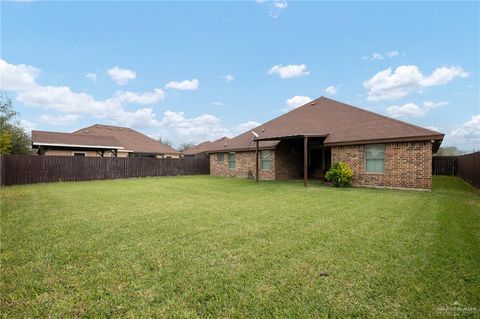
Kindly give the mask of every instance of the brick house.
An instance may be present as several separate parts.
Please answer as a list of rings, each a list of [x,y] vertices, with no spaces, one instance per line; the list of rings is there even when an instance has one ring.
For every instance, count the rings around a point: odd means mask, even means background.
[[[308,178],[322,178],[332,164],[341,161],[348,163],[354,172],[353,184],[357,186],[385,187],[430,190],[432,181],[431,174],[431,163],[432,153],[437,151],[443,139],[443,134],[323,97],[319,98],[229,140],[222,145],[216,145],[209,149],[211,175],[256,178],[263,180],[304,179],[306,186]]]
[[[70,133],[53,132],[32,130],[32,149],[35,149],[38,155],[51,156],[88,156],[107,157],[111,156],[120,157],[145,157],[168,158],[179,158],[181,153],[169,146],[161,143],[131,128],[114,126],[100,124],[96,124]]]
[[[227,137],[223,137],[214,141],[206,141],[193,146],[189,148],[182,152],[183,156],[186,158],[196,158],[203,159],[208,158],[207,150],[208,150],[217,146],[224,146],[225,142],[227,142],[229,138]]]

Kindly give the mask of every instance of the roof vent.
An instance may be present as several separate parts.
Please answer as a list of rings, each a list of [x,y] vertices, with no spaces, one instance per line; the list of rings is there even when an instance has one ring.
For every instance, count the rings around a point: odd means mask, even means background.
[[[265,130],[263,127],[261,130],[262,134]]]
[[[314,102],[310,103],[310,105],[315,105],[316,103],[317,102]]]
[[[225,147],[227,147],[228,143],[227,145],[227,141],[225,141],[224,146]]]

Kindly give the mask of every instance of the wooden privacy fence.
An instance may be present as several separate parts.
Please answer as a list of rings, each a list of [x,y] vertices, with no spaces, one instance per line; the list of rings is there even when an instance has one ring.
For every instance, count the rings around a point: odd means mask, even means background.
[[[190,175],[194,175],[209,174],[209,159],[184,158],[180,159],[162,159],[137,157],[133,158],[101,157],[78,157],[56,156],[39,156],[10,155],[6,156],[0,156],[0,166],[1,172],[0,185],[10,185],[65,181],[78,181],[112,179],[136,177],[159,176]]]
[[[480,152],[477,152],[469,154],[458,156],[457,161],[457,176],[461,177],[464,180],[470,183],[476,187],[480,189]]]
[[[432,174],[439,175],[443,175],[456,176],[457,164],[457,156],[436,156],[432,158]]]
[[[480,188],[480,152],[476,152],[474,153],[457,156],[436,156],[432,158],[432,173],[438,175],[443,175],[458,176],[478,188]]]

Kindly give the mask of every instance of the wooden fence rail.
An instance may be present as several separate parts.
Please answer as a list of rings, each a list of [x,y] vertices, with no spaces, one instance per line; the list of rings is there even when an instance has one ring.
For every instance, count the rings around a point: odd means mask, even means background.
[[[432,173],[438,175],[443,175],[458,176],[478,188],[480,188],[480,152],[473,153],[457,156],[436,156],[432,158]]]
[[[77,181],[111,179],[154,176],[194,175],[209,174],[209,159],[184,158],[180,159],[164,159],[146,158],[84,157],[50,156],[37,156],[10,155],[6,156],[0,156],[0,185],[10,185],[65,181]]]

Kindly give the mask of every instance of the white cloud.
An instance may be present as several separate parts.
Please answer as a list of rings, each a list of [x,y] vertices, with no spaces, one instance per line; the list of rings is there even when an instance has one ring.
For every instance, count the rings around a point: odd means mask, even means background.
[[[384,54],[376,52],[370,55],[368,55],[362,56],[362,59],[367,60],[372,60],[370,61],[378,60],[382,60],[386,58],[384,57],[393,58],[399,56],[399,52],[397,51],[391,51],[384,53]]]
[[[17,95],[16,99],[28,106],[40,106],[45,108],[57,110],[63,112],[72,112],[76,113],[85,112],[89,112],[96,113],[102,111],[109,111],[103,103],[95,100],[91,95],[84,93],[78,93],[74,92],[68,87],[42,86],[38,85],[30,90],[22,91],[17,91]]]
[[[279,0],[281,1],[274,1],[274,7],[278,8],[279,9],[284,9],[288,7],[288,5],[286,1],[285,1]]]
[[[439,127],[431,126],[426,126],[426,128],[431,130],[439,132],[440,130],[440,128]]]
[[[277,19],[280,15],[280,13],[288,7],[288,5],[286,1],[282,0],[274,0],[273,3],[273,4],[269,12],[270,16],[275,19]]]
[[[182,112],[167,111],[159,119],[152,108],[126,109],[126,104],[139,104],[148,105],[157,103],[165,97],[165,92],[161,89],[156,89],[150,92],[139,93],[118,91],[112,97],[102,100],[97,100],[90,94],[72,91],[68,86],[42,86],[35,81],[40,71],[34,67],[23,65],[11,65],[0,59],[0,76],[2,89],[15,92],[17,100],[28,106],[38,106],[43,108],[60,112],[60,114],[50,114],[41,116],[40,121],[54,125],[68,125],[83,117],[89,116],[111,124],[120,125],[145,130],[156,131],[157,135],[177,141],[185,141],[200,142],[206,140],[213,140],[223,136],[232,136],[241,130],[257,124],[252,121],[239,124],[231,129],[224,126],[218,118],[210,114],[205,114],[195,117],[189,118]],[[34,124],[27,121],[21,121],[28,131],[33,128]]]
[[[464,71],[461,67],[454,66],[437,68],[430,76],[424,76],[417,66],[413,65],[406,65],[396,68],[394,72],[389,68],[379,72],[370,79],[364,82],[364,87],[368,89],[368,96],[367,100],[372,101],[401,98],[413,91],[421,91],[427,87],[445,84],[458,77],[467,77],[468,73]]]
[[[9,64],[5,61],[0,59],[0,79],[1,89],[8,91],[12,91],[16,93],[16,100],[28,106],[39,107],[68,114],[87,114],[93,117],[108,121],[113,124],[150,126],[157,125],[154,116],[153,110],[148,108],[140,109],[133,111],[125,109],[125,104],[132,103],[146,105],[155,104],[164,98],[165,94],[162,89],[156,89],[151,92],[137,93],[133,92],[124,92],[120,91],[110,98],[103,100],[96,100],[92,95],[81,92],[75,92],[66,86],[42,86],[35,81],[39,74],[39,70],[31,66],[23,65],[15,65]],[[73,116],[61,118],[43,118],[46,120],[66,121],[73,120]]]
[[[448,105],[451,102],[447,101],[442,101],[438,102],[430,101],[425,101],[423,104],[424,108],[428,110],[436,108],[442,106]]]
[[[242,123],[237,126],[237,131],[238,133],[242,133],[250,130],[262,124],[254,121],[248,121],[246,122]]]
[[[471,117],[471,119],[452,131],[451,134],[453,136],[460,139],[461,143],[476,146],[477,150],[480,146],[480,114]]]
[[[214,106],[223,106],[223,103],[219,101],[214,101],[216,102],[212,102],[211,105]]]
[[[36,86],[35,78],[39,75],[40,70],[34,67],[27,65],[21,64],[17,65],[9,64],[4,60],[0,58],[0,85],[1,89],[9,91],[23,90],[27,90]]]
[[[308,103],[309,102],[313,100],[310,97],[306,96],[295,96],[291,98],[286,100],[286,102],[287,106],[281,111],[286,112],[288,112],[298,107]]]
[[[97,82],[97,75],[94,73],[89,73],[85,74],[85,77],[93,81],[93,82]]]
[[[335,95],[338,91],[338,90],[340,87],[340,85],[330,85],[332,86],[328,86],[324,91],[329,94],[331,95]]]
[[[193,79],[191,80],[185,80],[180,82],[172,81],[166,84],[165,87],[166,88],[174,89],[179,90],[197,90],[199,85],[199,81],[197,79]]]
[[[36,128],[36,124],[27,120],[20,120],[19,122],[21,126],[22,128],[23,126],[24,131],[30,134],[30,132]]]
[[[401,106],[391,106],[387,108],[387,112],[392,116],[397,118],[402,117],[421,117],[426,115],[426,114],[425,110],[413,103],[408,103]]]
[[[272,66],[268,72],[269,75],[275,74],[279,75],[281,79],[299,77],[308,75],[309,73],[305,64],[297,64],[295,65],[285,65],[287,66],[280,65],[276,65]]]
[[[138,93],[134,92],[128,92],[118,91],[115,95],[111,100],[121,103],[126,102],[130,103],[134,103],[144,105],[149,105],[157,103],[165,98],[166,94],[161,88],[157,88],[153,90],[155,91],[149,92]]]
[[[120,85],[124,85],[130,81],[136,78],[136,74],[134,71],[127,69],[122,69],[117,66],[116,66],[106,71],[111,78],[115,82]]]
[[[468,77],[468,73],[460,67],[440,67],[435,70],[430,76],[424,78],[419,84],[425,87],[441,85],[445,84],[451,81],[457,77],[463,78]]]
[[[231,136],[232,132],[228,129],[222,126],[219,118],[209,114],[203,114],[199,116],[191,118],[186,117],[184,112],[176,112],[168,110],[163,115],[163,119],[158,123],[164,133],[163,135],[171,136],[176,135],[180,140],[189,141],[196,143],[208,140],[216,139],[222,136]]]
[[[77,114],[67,114],[63,115],[41,115],[39,120],[43,123],[56,126],[68,126],[74,124],[81,117]]]
[[[391,58],[399,56],[399,52],[397,51],[389,51],[391,52],[387,52],[386,55],[387,57]]]
[[[274,18],[274,19],[278,18],[282,10],[285,10],[288,6],[288,5],[287,1],[283,0],[256,0],[256,3],[261,4],[259,5],[268,4],[270,17]]]
[[[227,74],[229,75],[225,75],[219,77],[227,82],[233,81],[235,79],[234,76]]]
[[[141,129],[152,128],[158,127],[159,123],[160,122],[156,119],[156,115],[153,109],[149,108],[142,108],[134,111],[127,111],[123,109],[113,115],[110,119],[113,123],[119,123],[126,126]]]
[[[429,111],[438,107],[447,105],[450,103],[447,101],[436,102],[430,101],[425,101],[423,104],[423,108],[413,103],[409,103],[399,106],[394,105],[387,108],[387,112],[393,117],[397,118],[420,117],[426,116]]]

